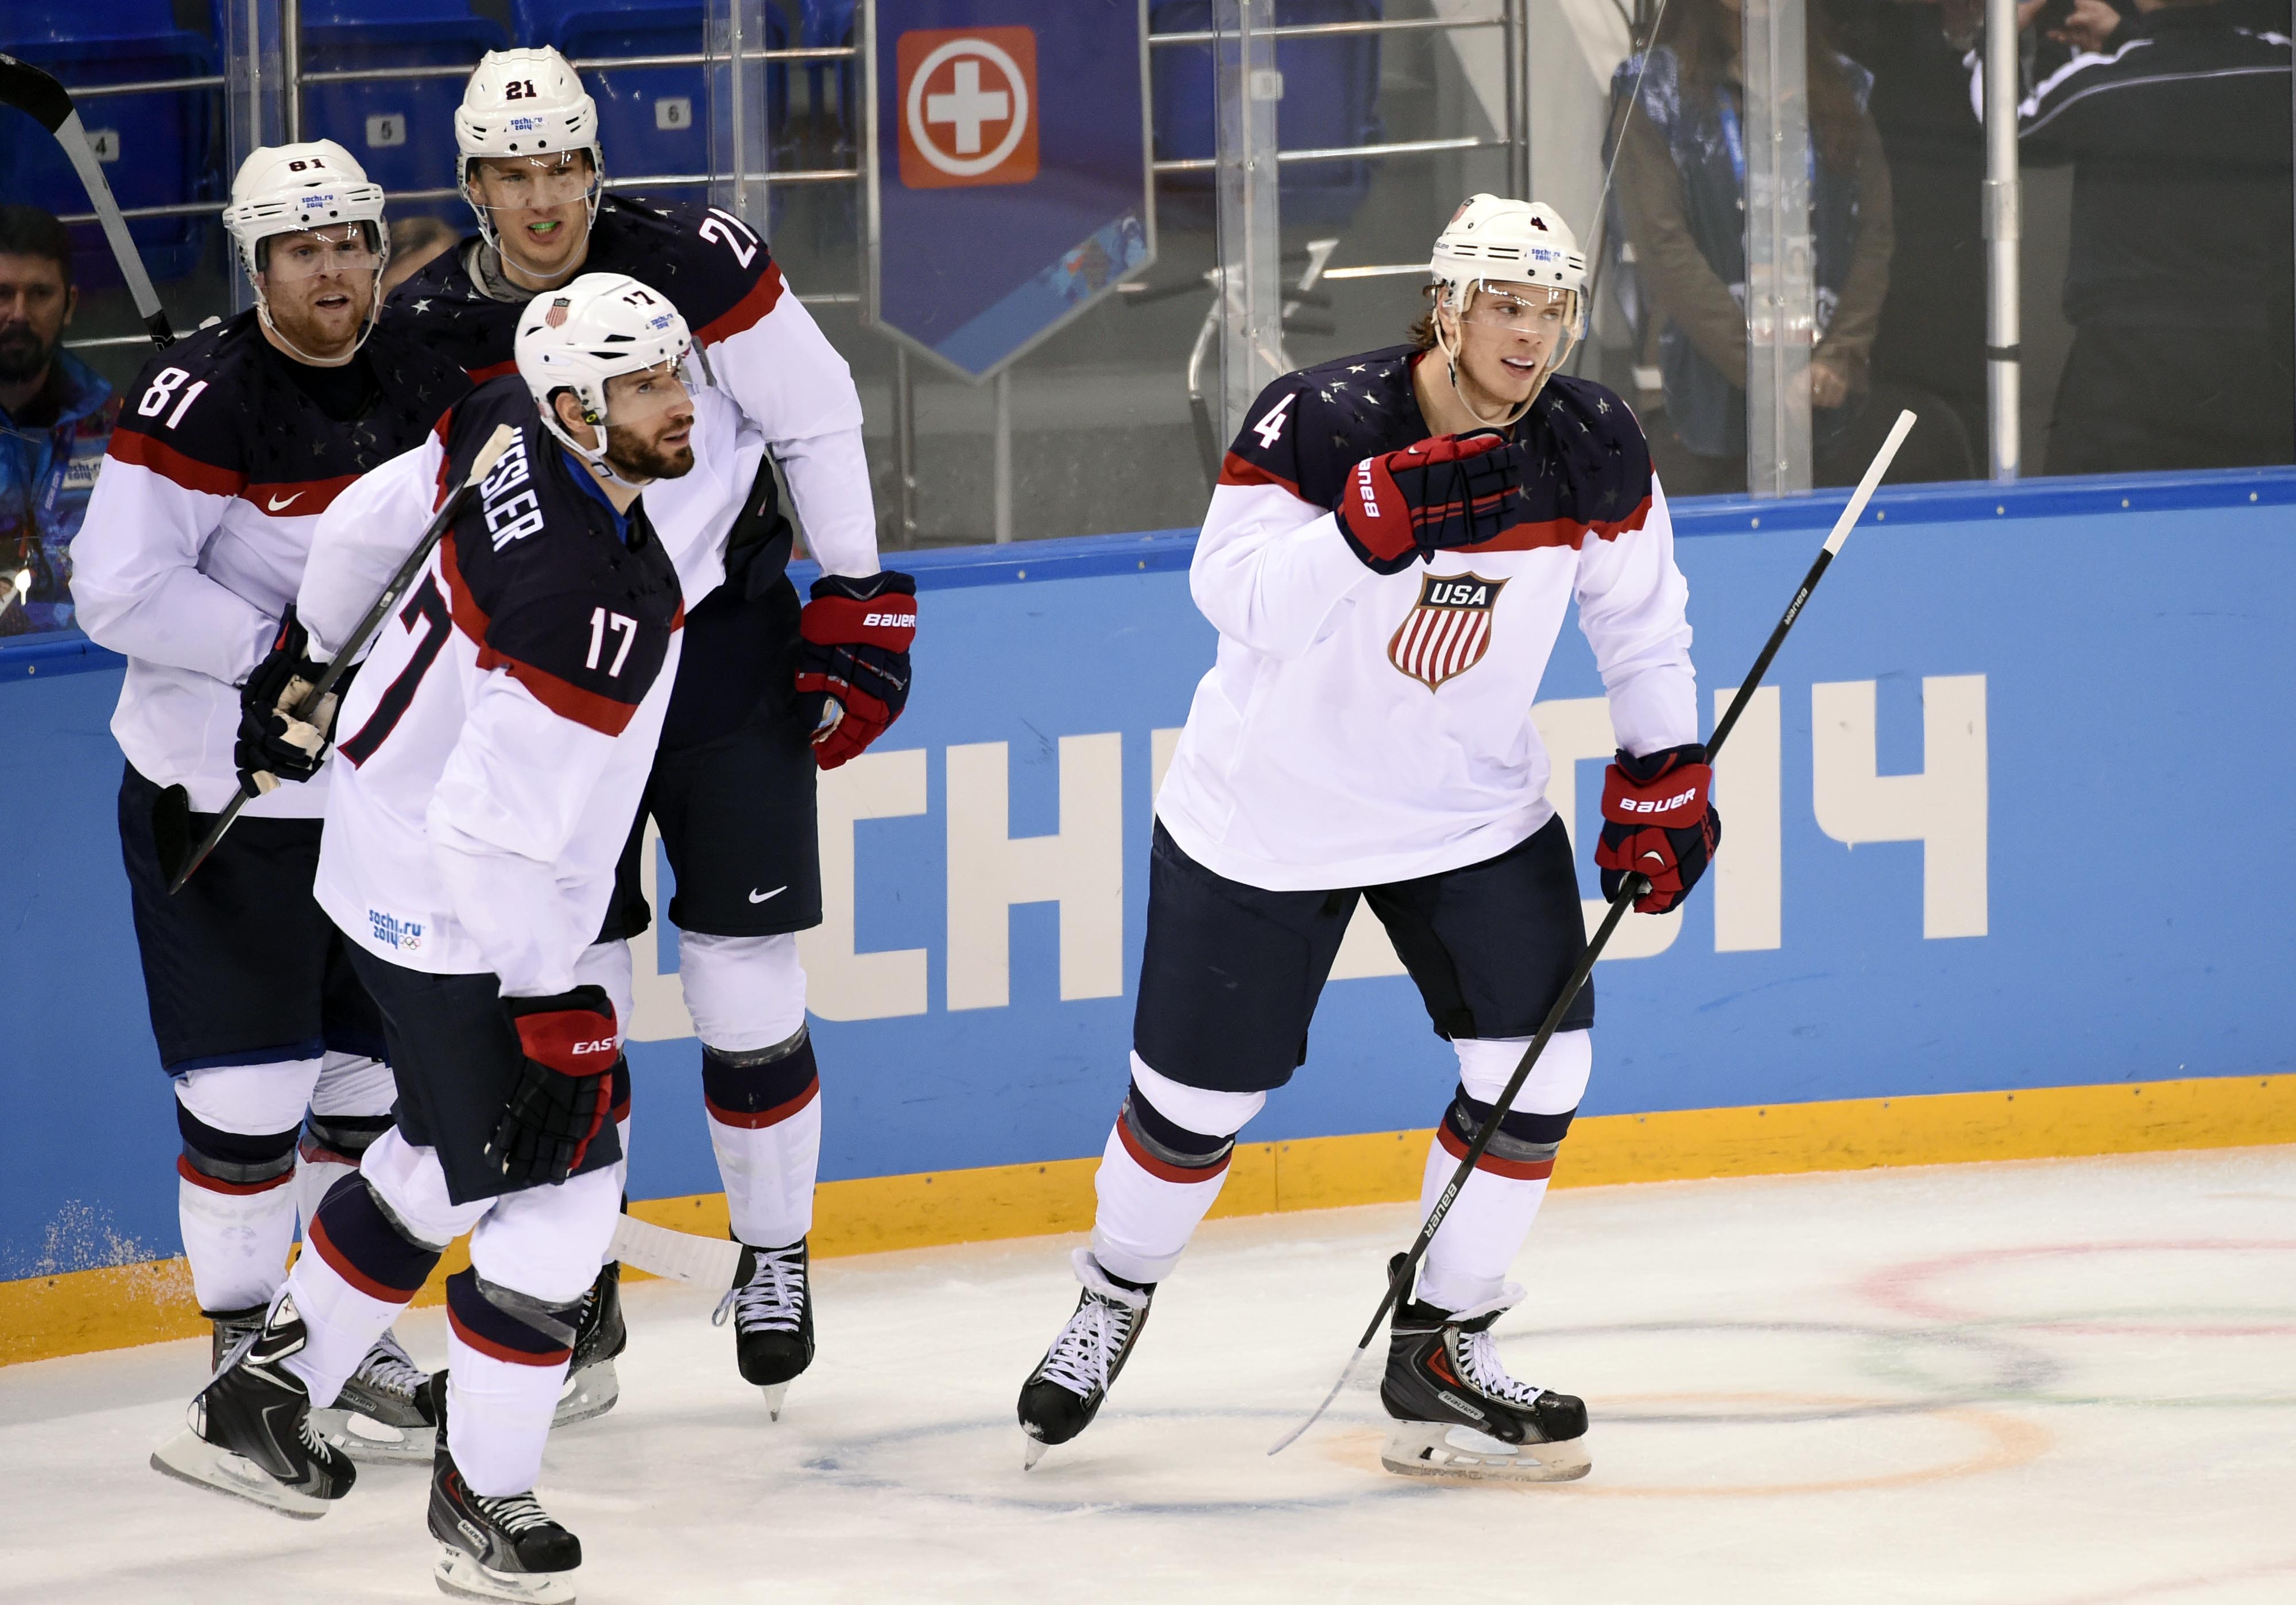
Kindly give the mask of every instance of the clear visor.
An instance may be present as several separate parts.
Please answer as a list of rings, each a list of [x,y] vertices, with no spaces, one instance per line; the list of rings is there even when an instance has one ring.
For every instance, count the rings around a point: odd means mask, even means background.
[[[1574,323],[1576,292],[1565,289],[1519,284],[1497,286],[1478,284],[1471,287],[1461,321],[1472,325],[1562,333],[1570,331]]]
[[[684,360],[659,365],[639,373],[615,376],[606,385],[607,407],[606,426],[610,429],[631,429],[651,432],[676,408],[691,403],[692,378]]]
[[[529,158],[486,159],[472,163],[470,185],[479,199],[491,209],[504,210],[542,210],[590,199],[599,179],[583,152],[562,152]]]
[[[263,273],[271,280],[283,283],[300,282],[332,274],[354,276],[373,274],[382,260],[364,225],[353,223],[271,237],[265,241]]]

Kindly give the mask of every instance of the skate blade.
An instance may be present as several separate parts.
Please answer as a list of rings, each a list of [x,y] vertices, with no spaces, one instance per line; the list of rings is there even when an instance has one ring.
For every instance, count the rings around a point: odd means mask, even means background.
[[[553,1417],[553,1428],[561,1428],[597,1418],[612,1410],[619,1398],[619,1382],[613,1362],[605,1359],[570,1375]]]
[[[791,1384],[784,1382],[777,1384],[759,1386],[759,1390],[769,1413],[770,1420],[777,1422],[783,1409],[785,1396]]]
[[[1403,1422],[1395,1423],[1382,1450],[1382,1465],[1396,1475],[1447,1480],[1540,1483],[1576,1480],[1588,1475],[1592,1465],[1583,1437],[1555,1444],[1510,1444],[1469,1428],[1439,1423]]]
[[[1052,1445],[1024,1433],[1024,1471],[1031,1469],[1039,1462]]]
[[[359,1412],[333,1409],[311,1411],[312,1424],[325,1440],[356,1461],[365,1462],[430,1463],[434,1459],[436,1429],[427,1426],[402,1428],[384,1423]]]
[[[252,1502],[293,1519],[314,1520],[327,1513],[332,1502],[285,1486],[246,1458],[209,1444],[187,1429],[154,1450],[150,1459],[151,1467],[162,1474],[191,1485]]]
[[[451,1545],[441,1545],[441,1556],[434,1568],[434,1581],[441,1593],[452,1597],[478,1601],[506,1601],[529,1602],[532,1605],[572,1605],[577,1599],[570,1573],[531,1574],[505,1574],[485,1567],[464,1551]]]

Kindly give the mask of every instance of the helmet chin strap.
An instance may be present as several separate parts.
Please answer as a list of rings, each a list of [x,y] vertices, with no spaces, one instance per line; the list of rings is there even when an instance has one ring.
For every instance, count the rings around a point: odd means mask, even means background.
[[[619,472],[608,458],[608,426],[603,420],[591,425],[597,437],[595,447],[585,447],[574,439],[557,416],[554,403],[543,407],[542,420],[548,430],[567,449],[583,462],[598,478],[632,491],[640,491],[654,482],[650,478],[633,478]]]
[[[1459,377],[1459,358],[1464,337],[1461,335],[1456,344],[1447,339],[1439,311],[1433,323],[1437,347],[1447,358],[1447,377],[1460,404],[1480,426],[1499,430],[1510,429],[1526,415],[1553,374],[1558,372],[1574,342],[1565,334],[1552,359],[1543,364],[1528,396],[1496,418],[1486,417],[1466,394]],[[1455,319],[1463,320],[1467,299],[1474,292],[1471,286],[1455,314]]]
[[[342,357],[332,358],[317,357],[305,351],[279,328],[255,271],[248,274],[260,323],[297,359],[311,366],[338,366],[348,363],[378,327],[383,299],[381,285],[387,256],[375,270],[370,309],[357,339]]]

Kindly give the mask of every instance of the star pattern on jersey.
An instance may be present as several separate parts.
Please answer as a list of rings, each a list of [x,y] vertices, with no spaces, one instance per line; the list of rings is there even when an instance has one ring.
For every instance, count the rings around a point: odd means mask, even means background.
[[[416,300],[413,304],[412,310],[416,315],[425,314],[430,309],[431,302],[428,298]]]

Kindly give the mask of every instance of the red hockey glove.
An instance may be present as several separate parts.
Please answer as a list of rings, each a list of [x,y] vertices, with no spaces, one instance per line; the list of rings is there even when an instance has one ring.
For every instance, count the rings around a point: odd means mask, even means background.
[[[1606,775],[1602,807],[1604,822],[1595,856],[1604,899],[1615,899],[1627,873],[1640,873],[1651,885],[1633,905],[1641,913],[1662,913],[1677,907],[1703,874],[1720,837],[1719,815],[1708,800],[1712,777],[1702,744],[1690,743],[1637,758],[1620,750]]]
[[[1345,481],[1339,511],[1341,530],[1358,558],[1377,573],[1394,574],[1437,551],[1476,545],[1502,532],[1502,507],[1520,489],[1519,457],[1495,431],[1432,438],[1399,450],[1358,462]]]
[[[842,708],[840,715],[824,705],[823,724],[814,737],[816,760],[822,770],[832,770],[862,753],[898,719],[905,705],[911,679],[910,649],[916,629],[915,580],[905,573],[884,572],[863,580],[826,574],[811,587],[811,599],[801,613],[797,690],[801,694],[821,694]]]
[[[257,795],[268,791],[280,780],[307,782],[324,761],[337,708],[357,670],[347,671],[315,708],[299,712],[297,708],[324,673],[325,666],[308,658],[308,637],[291,605],[281,621],[271,647],[242,687],[242,716],[234,754],[242,786]]]
[[[609,1115],[611,1100],[611,1073],[618,1058],[615,1011],[607,993],[597,984],[586,984],[551,997],[503,997],[503,1008],[521,1042],[523,1062],[503,1116],[484,1152],[507,1179],[522,1188],[562,1181],[578,1168]]]

